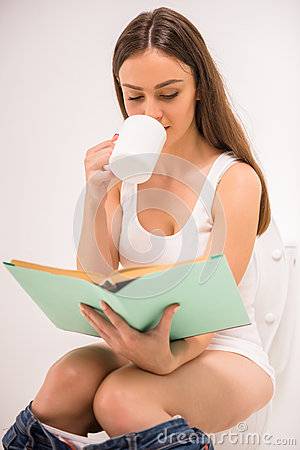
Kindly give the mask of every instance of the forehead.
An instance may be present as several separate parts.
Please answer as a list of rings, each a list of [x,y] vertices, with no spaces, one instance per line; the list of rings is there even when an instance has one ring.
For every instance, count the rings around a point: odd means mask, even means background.
[[[193,77],[191,68],[176,58],[168,55],[156,49],[152,49],[140,54],[132,56],[126,59],[120,68],[119,73],[119,78],[121,83],[128,83],[146,88],[152,89],[157,84],[169,79],[182,79],[186,82],[192,82]]]

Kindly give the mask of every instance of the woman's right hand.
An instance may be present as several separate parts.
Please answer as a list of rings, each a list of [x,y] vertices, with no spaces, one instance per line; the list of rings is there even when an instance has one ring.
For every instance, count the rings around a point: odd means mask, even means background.
[[[103,166],[108,165],[110,155],[114,148],[115,142],[119,136],[116,133],[111,140],[107,140],[102,142],[95,146],[87,150],[84,162],[85,170],[86,182],[89,188],[93,193],[93,195],[98,195],[105,190],[111,181],[114,175],[110,170],[104,170]]]

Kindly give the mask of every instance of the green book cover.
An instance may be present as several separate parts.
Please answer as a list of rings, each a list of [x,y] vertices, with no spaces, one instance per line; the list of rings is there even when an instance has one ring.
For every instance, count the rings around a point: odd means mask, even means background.
[[[132,327],[142,332],[154,327],[159,321],[165,308],[171,304],[177,303],[181,306],[172,319],[170,334],[171,341],[183,338],[251,324],[237,285],[224,254],[219,254],[198,262],[190,262],[155,272],[127,281],[113,285],[107,281],[101,285],[83,279],[15,265],[7,262],[3,262],[6,268],[54,325],[60,329],[100,337],[97,332],[80,313],[79,304],[84,303],[96,309],[102,316],[108,320],[100,306],[100,300],[104,300]]]

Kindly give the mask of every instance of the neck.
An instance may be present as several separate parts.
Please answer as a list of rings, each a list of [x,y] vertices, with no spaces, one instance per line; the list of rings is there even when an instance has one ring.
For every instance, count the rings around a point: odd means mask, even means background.
[[[168,154],[173,155],[191,162],[197,164],[206,161],[208,157],[212,154],[212,149],[206,141],[204,137],[200,135],[198,130],[195,126],[189,128],[185,134],[178,140],[173,144],[165,146],[162,151],[163,154]]]
[[[182,138],[175,143],[169,146],[165,146],[162,151],[162,155],[171,155],[175,156],[200,167],[206,166],[209,162],[212,156],[216,154],[216,149],[207,142],[204,137],[200,135],[199,131],[196,128],[186,133]]]
[[[195,166],[203,168],[209,164],[212,156],[216,154],[216,149],[207,142],[204,137],[200,135],[199,130],[195,127],[190,129],[189,129],[185,135],[173,145],[168,146],[164,146],[158,164],[157,169],[162,170],[162,172],[171,176],[178,176],[182,175],[182,171],[187,172]]]

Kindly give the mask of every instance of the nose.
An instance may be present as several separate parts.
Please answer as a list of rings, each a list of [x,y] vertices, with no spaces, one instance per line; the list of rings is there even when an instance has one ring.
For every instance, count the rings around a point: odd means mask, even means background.
[[[163,113],[161,110],[160,106],[154,101],[148,100],[146,104],[145,105],[144,114],[149,116],[159,121],[161,121],[162,115],[163,117]]]

